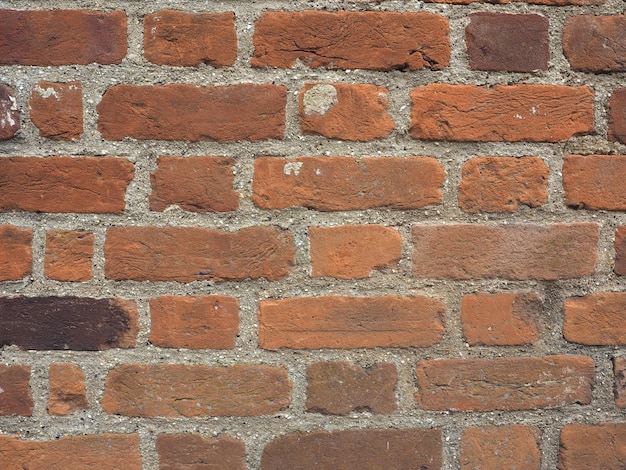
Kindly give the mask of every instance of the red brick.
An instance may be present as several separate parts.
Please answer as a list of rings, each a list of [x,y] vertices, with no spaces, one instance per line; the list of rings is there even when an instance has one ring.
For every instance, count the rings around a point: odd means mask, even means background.
[[[515,158],[511,157],[482,157],[472,159],[464,164],[462,172],[462,180],[459,187],[459,205],[463,211],[472,213],[481,212],[513,212],[519,209],[520,204],[530,207],[538,207],[548,202],[547,188],[549,171],[542,159],[534,157]]]
[[[372,468],[383,469],[426,470],[440,469],[442,464],[442,437],[440,429],[361,429],[329,432],[325,431],[302,432],[284,435],[273,440],[264,449],[261,462],[261,470],[306,470],[321,469],[348,470]]]
[[[3,391],[0,394],[0,416],[15,415],[28,416],[32,416],[34,404],[29,384],[30,376],[30,367],[17,365],[12,366],[0,365],[0,389]],[[2,452],[0,443],[0,464],[2,461]],[[1,469],[7,467],[0,465]]]
[[[90,280],[92,277],[92,260],[94,248],[94,234],[82,231],[51,230],[46,233],[46,251],[44,263],[44,274],[49,278],[60,281],[66,281],[81,282]]]
[[[159,470],[247,470],[244,441],[223,435],[216,439],[204,438],[196,434],[158,434],[156,442],[156,446],[159,458]]]
[[[0,281],[19,280],[30,274],[32,267],[32,248],[33,230],[9,225],[0,225]]]
[[[37,157],[3,157],[0,161],[0,186],[4,189],[0,193],[0,211],[63,212],[90,213],[123,213],[125,206],[125,191],[133,177],[134,168],[132,163],[122,158],[96,157],[68,157],[60,156],[43,158]]]
[[[613,358],[614,382],[614,388],[615,406],[622,408],[626,408],[626,358],[622,357],[617,358]]]
[[[288,407],[290,400],[291,385],[287,376],[287,371],[283,368],[257,364],[252,365],[240,364],[227,367],[212,367],[201,365],[161,364],[145,365],[133,364],[124,364],[113,369],[107,377],[102,405],[105,412],[129,416],[156,417],[251,416],[269,415],[276,413]]]
[[[594,96],[589,87],[574,87],[555,85],[498,85],[491,87],[468,85],[433,84],[413,89],[411,93],[413,105],[411,115],[412,123],[409,134],[416,139],[435,140],[489,142],[514,142],[518,141],[541,142],[557,142],[566,140],[575,135],[587,134],[593,132]]]
[[[560,449],[558,465],[559,470],[597,469],[608,470],[620,470],[626,467],[626,423],[606,423],[595,425],[580,424],[576,423],[563,426],[560,437]]]
[[[425,68],[438,70],[448,65],[450,56],[448,19],[429,13],[364,12],[346,11],[331,12],[315,11],[299,12],[264,12],[255,24],[253,66],[293,67],[298,60],[307,66],[346,69],[393,70],[415,70]]]
[[[233,232],[227,232],[197,227],[113,227],[108,229],[105,242],[105,274],[108,279],[123,280],[141,280],[189,282],[206,279],[217,281],[265,278],[269,280],[278,280],[288,276],[294,263],[295,249],[292,234],[272,227],[252,227]]]
[[[421,361],[417,367],[417,381],[418,391],[416,395],[417,405],[426,410],[481,411],[501,410],[505,411],[555,408],[571,404],[589,404],[591,400],[591,390],[594,379],[594,363],[591,358],[580,356],[548,356],[546,357],[517,357],[490,359],[446,359]]]
[[[567,341],[588,345],[626,345],[626,332],[624,328],[624,312],[626,308],[626,293],[620,292],[606,292],[587,295],[583,297],[566,299],[564,306],[563,335]]]
[[[343,279],[366,278],[375,270],[386,271],[396,268],[398,263],[402,256],[402,239],[400,235],[395,229],[378,225],[355,225],[351,226],[323,227],[309,227],[310,250],[312,269],[312,276],[325,276]]]
[[[320,296],[315,297],[274,300],[261,300],[259,307],[259,340],[262,348],[269,349],[289,348],[294,349],[308,349],[331,348],[342,349],[388,347],[428,347],[440,341],[444,333],[444,305],[437,300],[421,296],[411,297],[386,296],[380,297],[354,297]]]
[[[49,66],[96,63],[103,64],[120,64],[127,52],[127,23],[126,14],[122,11],[61,10],[35,11],[0,10],[0,22],[3,26],[0,30],[0,65],[28,65]]]
[[[59,438],[55,440],[43,441],[23,440],[17,437],[0,435],[0,467],[6,470],[56,470],[97,468],[99,470],[141,470],[142,466],[139,450],[139,438],[137,434],[104,434],[100,435],[85,435]]]
[[[461,315],[464,335],[469,345],[483,345],[498,346],[530,344],[540,339],[541,333],[541,327],[539,322],[542,312],[542,304],[537,294],[523,294],[509,293],[491,294],[481,293],[467,295],[463,297],[461,308]]]
[[[609,120],[608,137],[609,140],[615,142],[626,143],[626,88],[619,88],[614,90],[614,91],[608,102],[608,116]]]
[[[223,212],[236,210],[239,205],[239,195],[233,188],[234,176],[233,172],[234,160],[229,158],[204,156],[196,157],[178,157],[162,156],[157,159],[158,168],[151,175],[152,192],[150,198],[150,210],[157,211],[163,211],[174,204],[184,210],[195,212]]]
[[[519,72],[531,72],[537,70],[547,70],[550,53],[549,48],[549,19],[543,16],[534,14],[506,14],[486,12],[468,14],[470,22],[465,31],[465,36],[470,68],[476,70]]]
[[[218,13],[202,13],[162,10],[155,13],[149,14],[144,17],[144,54],[147,60],[158,65],[185,66],[197,66],[203,63],[218,67],[233,65],[237,57],[237,36],[234,23],[234,13],[230,12]]]
[[[351,157],[302,157],[295,159],[268,157],[255,159],[253,187],[253,201],[259,207],[265,209],[281,209],[289,207],[300,206],[322,211],[373,209],[381,208],[399,210],[417,209],[442,202],[441,188],[445,178],[445,171],[435,158],[419,157],[392,158],[388,157],[373,157],[358,159]]]
[[[617,72],[626,71],[626,39],[623,32],[626,27],[626,16],[620,15],[610,16],[576,15],[567,18],[563,29],[563,51],[573,69],[588,72]]]
[[[98,118],[98,129],[104,139],[116,141],[129,137],[141,140],[159,139],[164,140],[200,141],[210,140],[226,142],[245,140],[282,139],[285,127],[286,88],[282,86],[245,84],[228,86],[197,87],[187,84],[171,84],[162,86],[117,85],[108,89],[97,107]]]
[[[578,208],[597,210],[626,210],[626,185],[623,180],[626,173],[626,156],[620,155],[594,155],[588,156],[570,155],[565,157],[563,168],[563,183],[567,205]]]
[[[390,363],[377,363],[370,367],[365,368],[348,362],[316,362],[307,366],[307,398],[306,405],[307,411],[337,415],[345,415],[353,411],[361,411],[365,410],[375,413],[393,413],[397,408],[395,389],[398,379],[398,373],[395,365]]]
[[[80,82],[57,83],[41,81],[33,88],[30,99],[30,117],[42,136],[55,140],[79,140],[83,130],[82,86]]]
[[[497,226],[475,225],[437,225],[413,227],[413,272],[417,278],[440,278],[463,279],[498,278],[516,280],[529,279],[550,280],[582,277],[594,273],[597,260],[598,226],[592,223],[576,223],[572,224],[534,225],[505,225]]]
[[[477,2],[481,3],[498,4],[504,4],[521,2],[525,3],[541,5],[554,6],[579,5],[595,5],[604,4],[606,0],[426,0],[426,2],[437,3],[443,3],[467,5]]]
[[[614,248],[615,246],[615,265],[614,270],[616,274],[622,275],[626,275],[626,226],[618,226],[616,229]]]
[[[163,347],[197,349],[231,349],[235,347],[235,343],[239,330],[239,304],[236,298],[217,295],[205,296],[167,296],[150,299],[150,313],[151,319],[150,342],[156,346]]]
[[[393,130],[395,126],[387,111],[388,105],[388,91],[385,87],[368,84],[309,83],[304,86],[299,95],[300,111],[300,125],[302,133],[307,134],[320,135],[328,138],[352,141],[368,141],[374,139],[387,137]]]
[[[541,465],[540,440],[539,430],[535,426],[509,425],[507,426],[488,426],[468,428],[463,431],[461,447],[461,470],[479,470],[512,469],[539,470]]]
[[[53,415],[67,415],[80,410],[87,409],[89,405],[86,394],[85,374],[79,366],[71,363],[52,363],[49,368],[50,394],[49,392],[48,412]]]
[[[0,83],[0,141],[13,138],[21,126],[20,112],[15,95],[15,91],[9,86]]]

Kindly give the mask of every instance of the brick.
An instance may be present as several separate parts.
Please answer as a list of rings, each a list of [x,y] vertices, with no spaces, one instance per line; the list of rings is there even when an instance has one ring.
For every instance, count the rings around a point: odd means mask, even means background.
[[[350,470],[360,468],[374,468],[417,470],[434,470],[442,467],[442,437],[440,429],[361,429],[329,432],[325,431],[302,432],[284,435],[273,440],[264,449],[261,462],[261,470],[279,470],[288,468],[292,470],[308,470],[319,469]]]
[[[608,134],[608,140],[615,142],[626,143],[626,88],[617,88],[613,93],[609,99],[608,106],[608,119],[609,123]]]
[[[20,280],[31,273],[32,265],[32,248],[33,230],[28,228],[23,228],[10,225],[0,225],[0,281]]]
[[[58,83],[40,81],[33,89],[30,99],[30,118],[39,130],[41,136],[55,140],[79,140],[83,130],[82,84],[78,82]]]
[[[573,69],[588,72],[619,72],[626,71],[626,39],[622,33],[626,27],[626,16],[620,15],[608,16],[576,15],[566,18],[563,30],[563,48],[565,55]]]
[[[162,156],[157,159],[158,168],[151,174],[152,192],[150,196],[150,210],[157,211],[163,211],[170,207],[175,205],[186,211],[199,212],[224,212],[237,210],[239,203],[239,195],[233,188],[234,175],[233,168],[235,160],[228,158],[204,156],[194,157],[178,157]]]
[[[548,197],[547,189],[549,170],[542,159],[534,157],[515,158],[511,157],[482,157],[471,159],[464,164],[462,171],[462,180],[459,186],[459,205],[463,211],[471,213],[484,212],[516,212],[522,204],[532,208],[547,204]]]
[[[139,450],[139,438],[137,434],[103,434],[97,435],[66,436],[48,441],[23,440],[16,437],[0,435],[0,467],[6,470],[57,470],[97,468],[99,470],[141,470],[142,466]]]
[[[3,391],[0,394],[0,416],[16,415],[25,416],[32,416],[34,404],[29,384],[31,367],[18,365],[10,366],[0,364],[0,389]],[[0,449],[0,462],[2,462],[2,453]],[[7,468],[1,465],[2,468]]]
[[[626,210],[626,188],[623,177],[626,173],[626,156],[620,155],[593,155],[589,156],[575,155],[569,155],[564,158],[563,173],[563,183],[567,205],[575,208],[595,210]]]
[[[416,139],[483,142],[514,142],[518,141],[539,142],[555,142],[564,141],[574,136],[593,132],[594,95],[589,87],[574,87],[555,85],[498,85],[491,87],[468,85],[432,84],[416,88],[411,93],[412,104],[410,135]]]
[[[94,249],[94,234],[82,231],[51,230],[46,233],[46,250],[44,262],[44,274],[49,278],[59,281],[82,282],[92,279],[92,260]]]
[[[418,391],[416,395],[418,406],[426,410],[487,411],[500,410],[504,411],[531,410],[546,408],[556,408],[572,404],[589,404],[591,400],[591,390],[594,379],[594,363],[591,358],[580,356],[548,356],[546,357],[518,357],[487,359],[446,359],[421,361],[417,367],[417,379]]]
[[[468,14],[470,22],[465,31],[465,37],[470,68],[476,70],[519,72],[532,72],[536,70],[547,70],[550,55],[549,46],[549,21],[546,17],[535,14],[506,14],[486,12]]]
[[[297,12],[264,12],[255,24],[254,42],[255,52],[251,62],[253,66],[293,67],[298,60],[309,67],[322,67],[343,69],[394,70],[416,70],[424,68],[439,70],[449,65],[450,52],[448,20],[442,16],[429,13],[364,12],[346,11],[331,12],[315,11]]]
[[[309,227],[310,252],[312,268],[312,276],[325,276],[343,279],[368,278],[374,270],[387,271],[395,269],[402,256],[402,238],[397,230],[379,225],[354,225],[350,226],[322,227]]]
[[[105,274],[108,279],[123,280],[140,280],[189,282],[208,279],[215,281],[255,279],[279,280],[287,276],[294,264],[295,250],[292,234],[272,227],[252,227],[233,232],[227,232],[196,227],[111,227],[107,231],[104,249],[105,255]]]
[[[444,305],[440,301],[422,296],[408,297],[389,296],[377,297],[357,297],[320,296],[314,297],[273,300],[261,300],[259,307],[259,340],[262,348],[271,350],[283,348],[304,349],[334,348],[339,349],[388,347],[428,347],[440,341],[444,333]]]
[[[85,374],[79,366],[71,363],[52,363],[49,368],[50,394],[49,392],[48,411],[51,415],[67,415],[83,409],[87,409],[89,405],[86,394]]]
[[[158,434],[156,441],[156,446],[159,459],[159,470],[243,470],[247,469],[244,441],[223,435],[216,439],[204,438],[196,434]]]
[[[561,431],[558,466],[559,470],[598,469],[609,470],[619,470],[626,467],[626,423],[606,423],[591,425],[577,423],[565,425]]]
[[[67,296],[68,297],[0,297],[0,347],[6,345],[14,345],[24,350],[61,350],[94,351],[115,348],[129,348],[134,346],[138,328],[138,316],[137,307],[134,301],[113,298],[109,299],[84,298]]]
[[[268,139],[282,139],[285,128],[286,90],[284,86],[243,84],[239,85],[199,87],[187,84],[171,84],[162,86],[115,85],[106,91],[97,107],[98,117],[98,129],[104,139],[116,141],[129,137],[141,140],[162,140],[201,141],[210,140],[228,142],[244,140],[253,141]]]
[[[158,65],[183,66],[197,66],[201,64],[206,64],[217,67],[234,65],[237,57],[237,35],[234,23],[234,13],[230,12],[218,13],[202,13],[162,10],[155,13],[149,14],[144,17],[144,54],[147,60]]]
[[[401,158],[381,157],[354,158],[350,157],[302,157],[295,159],[289,159],[274,157],[263,157],[255,159],[253,186],[253,201],[259,207],[265,209],[281,209],[289,207],[304,207],[321,211],[380,209],[404,210],[417,209],[442,202],[441,188],[445,178],[445,172],[442,165],[434,158],[410,156]]]
[[[614,388],[615,406],[622,408],[626,408],[626,358],[622,357],[613,357],[614,383]]]
[[[34,11],[0,10],[0,24],[4,25],[0,32],[0,65],[35,65],[39,66],[80,65],[93,63],[106,64],[120,64],[127,51],[127,15],[122,11],[62,10]]]
[[[150,341],[153,345],[161,347],[198,349],[231,349],[235,347],[235,343],[239,330],[239,304],[236,298],[217,295],[205,296],[167,296],[150,299],[150,314],[151,320]]]
[[[564,307],[563,334],[567,341],[588,345],[626,345],[626,332],[624,328],[624,311],[626,307],[626,293],[620,292],[605,292],[592,294],[582,297],[565,299]]]
[[[471,4],[476,2],[481,3],[487,3],[504,4],[521,2],[526,3],[540,5],[555,6],[578,5],[595,5],[604,4],[607,0],[494,0],[425,0],[429,3],[444,3],[466,5]]]
[[[125,191],[134,174],[133,164],[124,158],[94,157],[68,157],[60,156],[43,158],[37,157],[3,157],[0,161],[0,186],[4,189],[0,194],[0,211],[63,212],[88,213],[123,213],[125,206]]]
[[[4,84],[0,83],[0,141],[13,138],[21,126],[20,112],[15,95],[15,91],[10,87]]]
[[[614,270],[616,274],[622,275],[626,275],[626,226],[618,226],[616,229],[614,249],[615,247],[615,265]]]
[[[307,411],[335,415],[345,415],[353,411],[361,411],[365,410],[375,413],[387,414],[394,412],[397,408],[395,389],[398,379],[398,373],[395,365],[391,363],[377,363],[370,367],[364,367],[344,361],[339,362],[317,362],[310,364],[307,368],[307,396],[306,405]]]
[[[537,294],[513,293],[506,293],[494,294],[480,293],[463,296],[461,307],[461,315],[463,326],[463,332],[467,341],[471,345],[479,345],[500,346],[532,344],[541,338],[541,326],[539,321],[543,308],[542,303]]]
[[[545,280],[566,279],[586,276],[594,273],[597,260],[598,226],[592,223],[575,223],[571,224],[535,225],[508,225],[492,226],[463,224],[457,225],[413,226],[413,272],[417,278],[437,278],[466,279],[499,278],[515,280],[532,279]]]
[[[506,426],[488,426],[467,428],[463,431],[461,441],[461,470],[505,470],[512,469],[539,470],[541,465],[540,438],[539,430],[535,426],[513,425]]]
[[[318,135],[333,139],[339,139],[351,141],[367,141],[388,136],[394,129],[394,123],[388,113],[388,91],[385,87],[368,84],[312,83],[307,83],[299,93],[300,127],[303,134]]]
[[[105,412],[127,416],[156,417],[249,416],[271,415],[287,408],[290,402],[291,386],[285,368],[256,364],[240,364],[227,367],[212,367],[201,365],[157,364],[150,365],[124,364],[113,369],[107,377],[102,405]]]

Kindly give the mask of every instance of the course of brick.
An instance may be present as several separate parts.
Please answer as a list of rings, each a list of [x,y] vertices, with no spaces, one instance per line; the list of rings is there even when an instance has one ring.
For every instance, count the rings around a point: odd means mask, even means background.
[[[0,3],[0,470],[279,470],[626,469],[626,17],[622,0],[487,0],[151,1],[7,0]]]

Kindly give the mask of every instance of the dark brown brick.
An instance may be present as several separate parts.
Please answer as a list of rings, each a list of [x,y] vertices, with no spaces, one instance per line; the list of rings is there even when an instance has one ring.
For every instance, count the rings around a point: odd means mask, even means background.
[[[156,445],[159,461],[159,470],[247,470],[245,447],[244,441],[224,435],[214,439],[202,437],[196,434],[161,434],[157,436]]]
[[[31,416],[34,408],[34,403],[29,384],[31,367],[18,365],[12,366],[0,365],[0,395],[0,416],[12,415]],[[0,443],[0,464],[2,461],[2,452]]]
[[[622,15],[605,16],[585,15],[575,15],[567,18],[563,30],[563,51],[573,69],[588,72],[622,72],[626,70],[626,39],[624,32],[626,25],[626,16]]]
[[[608,102],[609,125],[608,134],[608,139],[615,142],[626,143],[626,88],[619,88],[614,90],[614,91]]]

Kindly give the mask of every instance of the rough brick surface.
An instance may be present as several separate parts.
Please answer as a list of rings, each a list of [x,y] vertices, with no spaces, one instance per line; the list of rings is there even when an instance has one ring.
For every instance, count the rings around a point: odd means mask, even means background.
[[[626,332],[624,328],[624,312],[626,308],[626,292],[606,292],[591,294],[583,297],[566,299],[564,306],[563,335],[567,341],[589,345],[626,345]]]
[[[69,363],[52,363],[49,368],[49,376],[50,386],[48,406],[48,412],[53,415],[67,415],[77,411],[85,409],[89,406],[86,394],[85,374],[79,366]]]
[[[552,6],[582,5],[596,5],[605,3],[606,0],[494,0],[427,0],[427,2],[438,3],[446,3],[464,5],[475,3],[491,3],[502,4],[522,2],[532,4]]]
[[[367,141],[388,136],[393,130],[395,126],[387,111],[388,105],[388,92],[387,88],[370,84],[309,83],[304,86],[299,95],[300,117],[300,127],[303,134],[309,134],[320,135],[328,138],[355,141]]]
[[[247,470],[245,444],[242,440],[223,435],[216,439],[204,438],[196,434],[159,434],[156,440],[156,447],[159,458],[159,470]]]
[[[229,86],[198,87],[186,84],[172,84],[161,86],[116,85],[107,90],[97,108],[99,116],[98,129],[106,140],[122,140],[127,137],[143,140],[151,139],[193,141],[215,140],[224,142],[245,140],[282,139],[285,127],[286,90],[284,86],[244,84]]]
[[[622,408],[626,408],[626,358],[622,357],[613,359],[614,381],[614,388],[615,406]]]
[[[289,159],[273,157],[262,157],[255,160],[253,187],[253,197],[255,205],[264,209],[281,209],[289,207],[305,207],[321,211],[331,211],[386,208],[399,210],[420,208],[429,205],[442,203],[441,187],[445,177],[444,169],[434,158],[422,157],[405,157],[401,158],[379,157],[368,157],[360,159],[349,157],[302,157],[295,159]]]
[[[559,470],[599,469],[608,470],[620,470],[626,467],[626,423],[606,423],[595,425],[591,425],[575,423],[564,426],[560,436],[560,450],[558,466]]]
[[[354,411],[361,411],[365,410],[375,413],[393,413],[397,408],[395,389],[398,379],[398,373],[395,365],[390,363],[377,363],[370,367],[364,367],[346,362],[316,362],[307,366],[307,394],[306,407],[308,411],[336,415],[344,415]]]
[[[210,367],[201,365],[158,364],[150,365],[123,364],[113,369],[107,377],[102,405],[105,412],[129,416],[155,417],[250,416],[274,414],[286,408],[290,402],[291,385],[287,376],[287,371],[283,368],[257,364],[253,365],[241,364],[228,367]]]
[[[417,278],[477,279],[482,278],[531,279],[549,280],[580,277],[593,274],[597,259],[598,225],[590,223],[542,225],[508,225],[496,226],[474,225],[448,225],[414,226],[413,231],[413,272]]]
[[[264,448],[261,464],[261,470],[281,470],[287,468],[295,470],[330,469],[339,470],[352,470],[358,468],[378,468],[382,469],[433,470],[441,468],[442,438],[440,429],[363,429],[356,430],[329,432],[323,431],[289,434],[276,438]]]
[[[616,228],[615,237],[615,265],[614,270],[616,274],[622,275],[626,275],[626,226],[620,226]]]
[[[578,208],[596,210],[626,210],[626,187],[623,176],[626,172],[626,155],[592,155],[588,156],[576,155],[565,156],[563,168],[563,185],[567,205]]]
[[[463,431],[461,441],[461,470],[509,470],[513,469],[540,470],[541,456],[539,445],[540,437],[539,430],[534,426],[510,425],[508,426],[489,426],[468,428]]]
[[[239,305],[237,299],[231,297],[216,295],[206,296],[167,296],[150,299],[150,315],[151,319],[150,342],[156,346],[163,347],[197,349],[227,349],[234,348],[237,335],[239,331]]]
[[[623,32],[626,27],[626,17],[622,15],[609,16],[577,15],[568,17],[565,23],[563,31],[563,47],[565,55],[573,69],[589,72],[618,72],[626,70],[626,39]]]
[[[322,227],[309,227],[310,252],[311,256],[312,276],[325,276],[343,279],[366,278],[375,270],[388,271],[395,268],[402,255],[402,238],[397,230],[379,225],[356,225],[352,226]]]
[[[2,393],[0,393],[0,416],[12,415],[31,416],[34,408],[34,403],[29,384],[30,376],[30,367],[18,365],[8,366],[0,364],[0,389],[2,389]],[[2,453],[0,450],[0,463],[2,460]]]
[[[534,157],[515,158],[511,157],[481,157],[472,159],[465,163],[462,170],[462,180],[459,186],[459,205],[463,211],[472,213],[481,212],[513,212],[519,209],[520,204],[530,207],[539,207],[548,201],[547,187],[549,171],[542,159]]]
[[[216,67],[233,65],[237,57],[237,37],[234,22],[234,16],[233,12],[215,13],[206,13],[184,12],[169,10],[162,10],[155,13],[149,14],[144,17],[144,54],[147,60],[158,65],[185,66],[195,66],[205,63]]]
[[[115,227],[108,229],[105,242],[105,273],[107,278],[119,280],[139,280],[187,282],[206,279],[217,281],[265,278],[269,280],[280,280],[288,275],[294,262],[295,249],[292,234],[270,227],[254,227],[243,229],[237,232],[225,232],[195,227]]]
[[[82,84],[78,82],[57,83],[41,81],[33,87],[30,99],[30,117],[42,136],[55,140],[79,140],[83,130]]]
[[[46,235],[46,250],[44,262],[44,274],[49,278],[60,281],[66,281],[81,282],[90,280],[92,277],[92,260],[94,248],[94,234],[82,231],[50,230]]]
[[[259,339],[261,347],[267,349],[278,349],[282,348],[303,349],[336,348],[341,349],[387,347],[423,347],[430,346],[440,341],[444,332],[444,305],[439,301],[425,297],[399,297],[395,296],[373,297],[349,297],[327,296],[322,297],[299,298],[276,300],[261,300],[259,307]]]
[[[47,66],[96,63],[103,64],[119,64],[127,52],[127,23],[126,14],[122,11],[61,10],[35,11],[0,10],[0,22],[3,26],[0,31],[0,65],[32,65]]]
[[[0,225],[0,281],[15,280],[19,280],[31,273],[32,265],[32,246],[33,230],[28,228],[23,228],[10,225]]]
[[[438,70],[449,65],[450,49],[448,34],[448,19],[429,13],[363,12],[343,11],[335,12],[305,11],[301,12],[265,12],[255,24],[253,66],[293,67],[298,60],[308,66],[347,69],[393,70],[415,70],[425,68]]]
[[[591,400],[591,389],[594,378],[594,363],[591,358],[580,356],[549,356],[545,357],[519,357],[488,359],[446,359],[421,361],[417,367],[417,391],[416,398],[419,407],[428,410],[482,411],[501,410],[528,410],[559,407],[575,403],[588,404]]]
[[[472,85],[431,84],[423,87],[415,88],[411,93],[412,104],[410,135],[417,139],[434,140],[490,142],[502,141],[557,142],[566,140],[573,136],[593,132],[593,93],[589,87],[573,87],[554,85],[497,85],[490,88]]]
[[[476,70],[522,72],[531,72],[535,70],[547,70],[550,55],[549,46],[549,21],[547,17],[534,14],[520,14],[516,15],[486,12],[468,14],[470,22],[465,31],[465,36],[470,67]]]
[[[608,102],[608,116],[609,120],[608,139],[615,142],[626,143],[626,88],[615,89]]]
[[[0,83],[0,141],[12,139],[21,126],[20,112],[15,95],[15,91],[10,87],[4,84]]]

